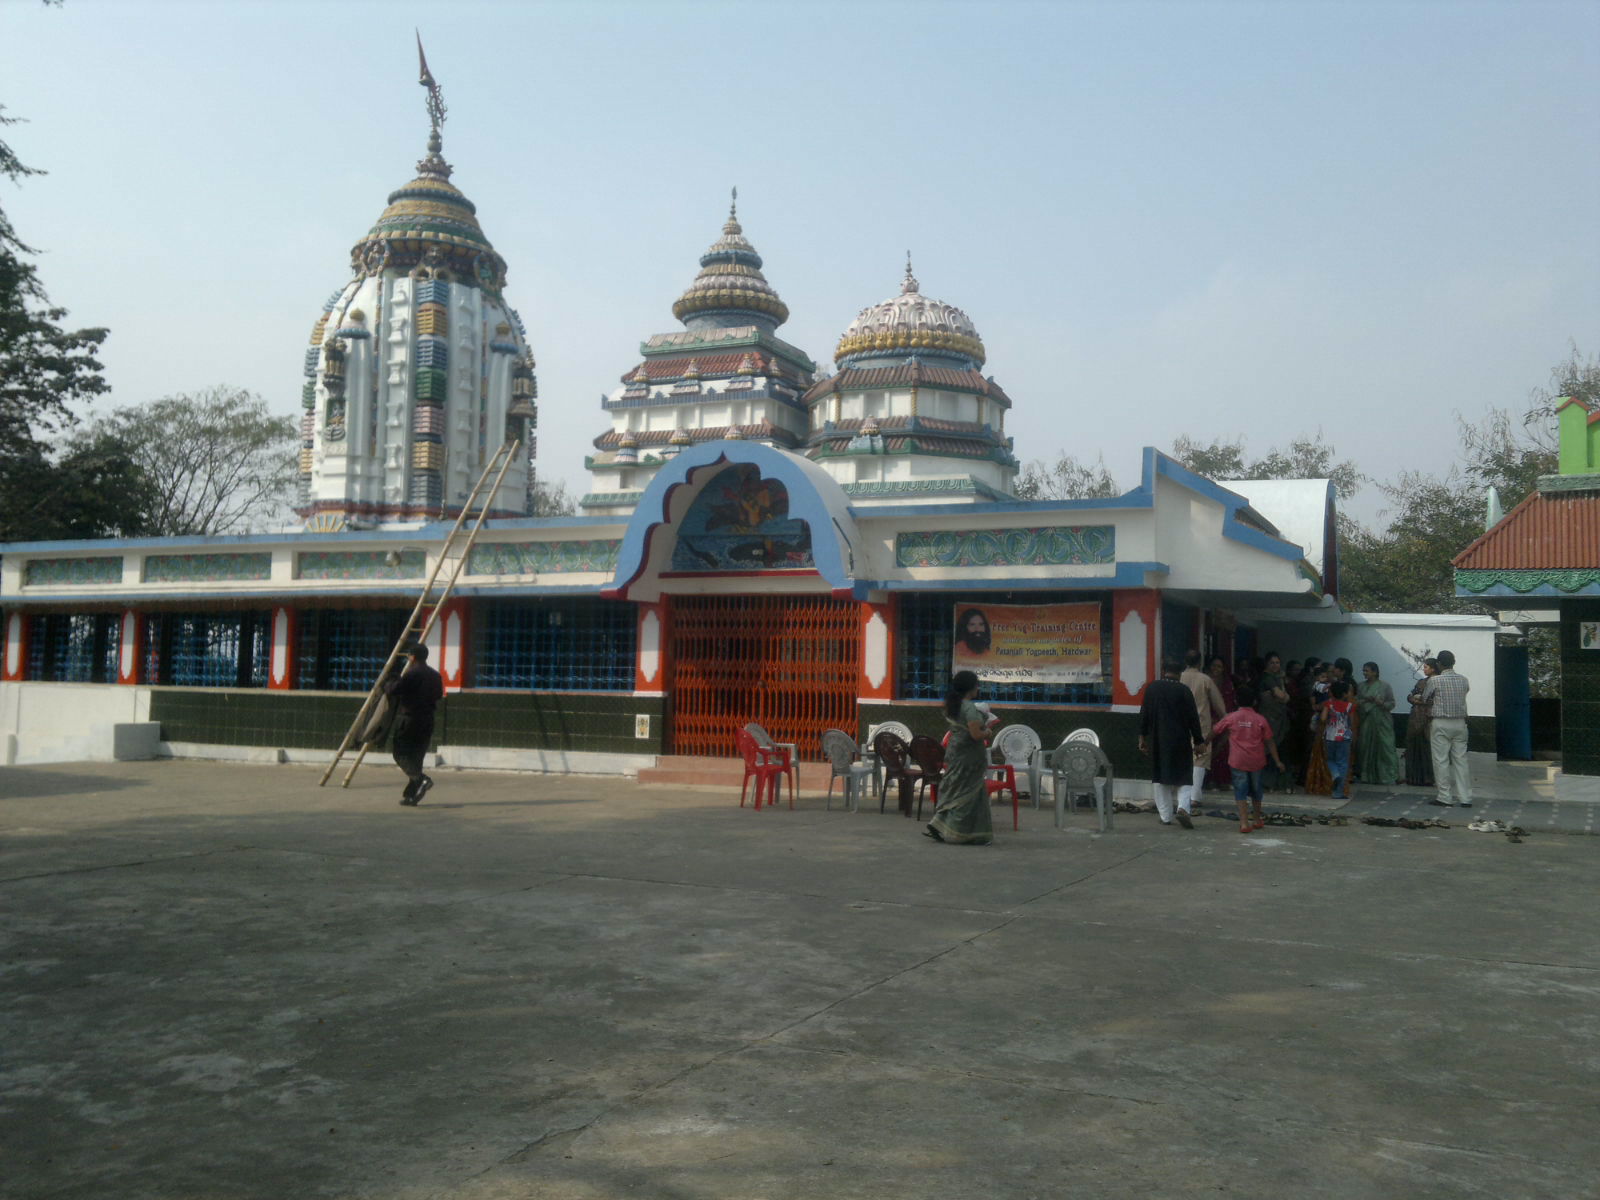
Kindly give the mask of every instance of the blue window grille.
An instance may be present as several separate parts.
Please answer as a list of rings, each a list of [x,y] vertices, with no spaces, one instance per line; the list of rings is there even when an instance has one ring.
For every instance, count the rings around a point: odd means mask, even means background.
[[[942,699],[951,675],[955,607],[958,602],[1043,604],[1101,602],[1101,682],[1093,684],[983,684],[982,698],[1000,703],[1110,705],[1111,699],[1112,657],[1112,625],[1110,595],[1103,593],[1028,593],[1024,596],[964,592],[958,593],[907,593],[901,595],[897,636],[898,677],[896,690],[901,699]]]
[[[118,678],[121,625],[120,613],[95,614],[40,614],[30,618],[28,659],[26,679],[55,682],[115,682]]]
[[[268,681],[271,644],[271,614],[267,611],[226,611],[222,612],[163,612],[147,616],[143,679],[149,684],[194,687],[265,687]]]
[[[560,691],[632,691],[636,645],[636,609],[632,603],[588,598],[546,599],[480,601],[474,609],[472,625],[472,682],[474,687]]]
[[[387,609],[307,609],[300,612],[295,682],[296,689],[364,692],[372,688],[405,629],[410,610]]]

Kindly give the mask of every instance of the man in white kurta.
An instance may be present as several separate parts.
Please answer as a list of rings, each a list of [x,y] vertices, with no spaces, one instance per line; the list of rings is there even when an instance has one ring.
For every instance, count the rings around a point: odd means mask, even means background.
[[[1203,736],[1208,738],[1214,722],[1226,715],[1226,705],[1214,680],[1202,668],[1202,656],[1198,650],[1190,650],[1186,656],[1186,666],[1180,677],[1180,682],[1189,689],[1194,696]],[[1191,784],[1181,789],[1178,798],[1179,809],[1192,814],[1194,805],[1202,793],[1203,780],[1211,764],[1212,747],[1208,741],[1204,749],[1196,751]]]

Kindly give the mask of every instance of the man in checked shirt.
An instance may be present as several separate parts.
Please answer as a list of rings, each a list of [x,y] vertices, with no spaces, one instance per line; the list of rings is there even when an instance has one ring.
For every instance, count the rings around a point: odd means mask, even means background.
[[[1455,659],[1453,653],[1446,650],[1436,655],[1440,673],[1428,680],[1423,691],[1423,699],[1431,701],[1433,717],[1430,745],[1438,795],[1429,803],[1442,806],[1471,806],[1471,784],[1467,756],[1468,739],[1466,698],[1470,688],[1469,680],[1454,671]]]

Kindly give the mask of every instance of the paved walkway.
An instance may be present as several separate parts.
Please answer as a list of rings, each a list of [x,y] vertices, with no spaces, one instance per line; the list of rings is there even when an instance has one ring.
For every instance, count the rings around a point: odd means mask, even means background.
[[[730,797],[609,781],[445,772],[421,809],[399,808],[397,772],[365,768],[350,791],[315,789],[312,768],[150,763],[0,769],[0,1184],[5,1200],[282,1200],[283,1196],[418,1200],[1058,1200],[1062,1197],[1574,1197],[1600,1194],[1600,1154],[1593,1137],[1593,1066],[1600,1058],[1600,939],[1590,914],[1600,887],[1600,843],[1581,837],[1496,838],[1454,830],[1306,826],[1241,837],[1223,820],[1186,831],[1127,815],[1104,837],[1077,813],[1063,832],[1030,808],[989,847],[937,846],[896,814],[828,812],[809,795],[796,811],[741,811]]]
[[[1470,754],[1475,804],[1469,809],[1447,809],[1428,803],[1436,795],[1435,789],[1403,786],[1371,787],[1358,785],[1354,798],[1346,803],[1322,796],[1269,794],[1265,807],[1297,812],[1341,813],[1353,821],[1369,816],[1392,819],[1441,819],[1461,828],[1476,819],[1491,819],[1535,833],[1600,834],[1600,804],[1555,800],[1551,764],[1499,762],[1492,754]],[[1206,792],[1203,808],[1226,810],[1232,818],[1232,793]]]

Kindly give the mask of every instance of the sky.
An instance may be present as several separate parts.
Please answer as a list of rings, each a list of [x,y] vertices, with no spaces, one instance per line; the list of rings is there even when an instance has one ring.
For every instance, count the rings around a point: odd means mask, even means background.
[[[1455,418],[1524,404],[1572,349],[1600,351],[1600,3],[1511,3],[671,3],[143,2],[0,0],[0,105],[27,121],[0,134],[39,175],[0,195],[69,323],[110,327],[103,357],[116,406],[226,383],[258,391],[275,411],[298,416],[303,352],[323,302],[349,279],[348,254],[424,154],[427,126],[413,40],[418,29],[449,109],[443,151],[509,271],[507,298],[523,317],[540,365],[539,473],[588,491],[582,458],[609,424],[599,405],[651,334],[679,329],[669,310],[719,231],[736,184],[741,222],[793,316],[778,333],[824,364],[858,310],[896,294],[908,248],[924,294],[961,306],[979,327],[992,375],[1015,401],[1007,426],[1022,460],[1100,456],[1123,487],[1136,484],[1142,446],[1242,436],[1252,454],[1317,431],[1374,478],[1448,467],[1457,449]],[[1376,521],[1381,497],[1371,486],[1347,508]]]

